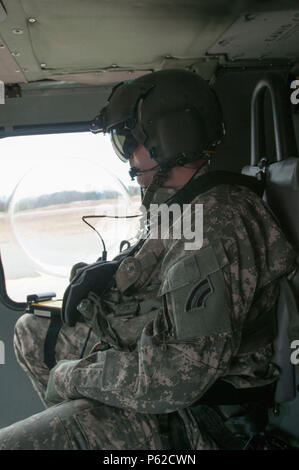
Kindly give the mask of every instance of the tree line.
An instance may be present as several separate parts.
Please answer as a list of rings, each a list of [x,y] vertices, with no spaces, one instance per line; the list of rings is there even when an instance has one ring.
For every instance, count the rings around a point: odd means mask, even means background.
[[[119,194],[116,190],[111,190],[82,192],[73,190],[75,191],[62,191],[49,194],[43,194],[37,197],[30,197],[24,198],[17,202],[15,210],[19,211],[45,207],[51,205],[55,205],[68,203],[89,200],[101,200],[117,198]],[[0,212],[7,211],[9,199],[1,197],[0,200]],[[140,194],[139,188],[131,186],[129,189],[129,193],[131,196]]]

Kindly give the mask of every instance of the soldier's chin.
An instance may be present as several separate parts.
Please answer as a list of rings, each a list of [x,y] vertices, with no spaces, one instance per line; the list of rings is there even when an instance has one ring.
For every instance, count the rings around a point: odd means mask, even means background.
[[[151,183],[155,174],[158,172],[154,170],[153,171],[147,172],[143,174],[139,175],[137,175],[137,181],[140,186],[146,190]]]
[[[149,178],[147,176],[143,175],[138,175],[137,177],[137,181],[139,185],[140,185],[143,190],[146,190],[150,183]]]

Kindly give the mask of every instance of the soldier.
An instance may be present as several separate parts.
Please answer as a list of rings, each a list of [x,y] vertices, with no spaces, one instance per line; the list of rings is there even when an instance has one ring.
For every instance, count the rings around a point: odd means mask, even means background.
[[[194,449],[243,448],[248,438],[245,422],[250,424],[250,431],[255,432],[265,425],[265,403],[271,398],[279,370],[271,363],[272,353],[274,310],[277,299],[279,278],[292,272],[295,266],[295,254],[250,179],[241,176],[234,180],[226,175],[209,171],[208,163],[223,135],[221,111],[215,94],[205,81],[196,74],[181,70],[167,70],[152,73],[116,87],[94,124],[94,130],[110,133],[113,145],[120,158],[131,163],[131,176],[136,176],[143,192],[143,205],[148,211],[152,203],[191,204],[194,216],[196,204],[203,204],[203,242],[201,247],[186,250],[186,236],[152,239],[150,233],[123,259],[113,278],[113,284],[101,297],[92,292],[78,307],[81,317],[74,326],[62,325],[56,345],[56,366],[49,371],[44,362],[43,351],[49,321],[26,313],[18,320],[15,330],[15,351],[20,364],[29,375],[37,391],[47,407],[45,411],[0,431],[0,449]],[[262,414],[256,403],[262,404]]]

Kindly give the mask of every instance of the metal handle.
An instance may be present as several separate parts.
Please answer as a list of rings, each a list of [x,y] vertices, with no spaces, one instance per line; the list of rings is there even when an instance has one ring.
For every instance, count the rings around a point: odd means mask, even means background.
[[[297,148],[292,118],[290,102],[286,89],[285,83],[282,77],[277,74],[268,74],[258,82],[254,90],[251,102],[251,165],[256,166],[261,157],[265,156],[265,132],[264,103],[265,93],[267,89],[270,94],[272,110],[274,132],[275,138],[276,160],[280,161],[291,156],[297,156]]]

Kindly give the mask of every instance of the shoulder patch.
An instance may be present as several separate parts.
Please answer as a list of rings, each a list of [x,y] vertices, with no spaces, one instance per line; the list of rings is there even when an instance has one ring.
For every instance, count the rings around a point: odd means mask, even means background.
[[[191,291],[187,298],[184,311],[185,310],[186,312],[195,308],[200,308],[205,305],[207,298],[212,294],[213,290],[211,282],[209,278],[204,278],[206,279],[201,280]]]
[[[161,290],[161,294],[166,296],[167,307],[173,323],[176,339],[181,340],[187,340],[231,331],[230,305],[223,272],[223,268],[229,263],[224,248],[219,244],[216,250],[211,246],[206,247],[197,253],[182,259],[170,268],[167,274]]]

